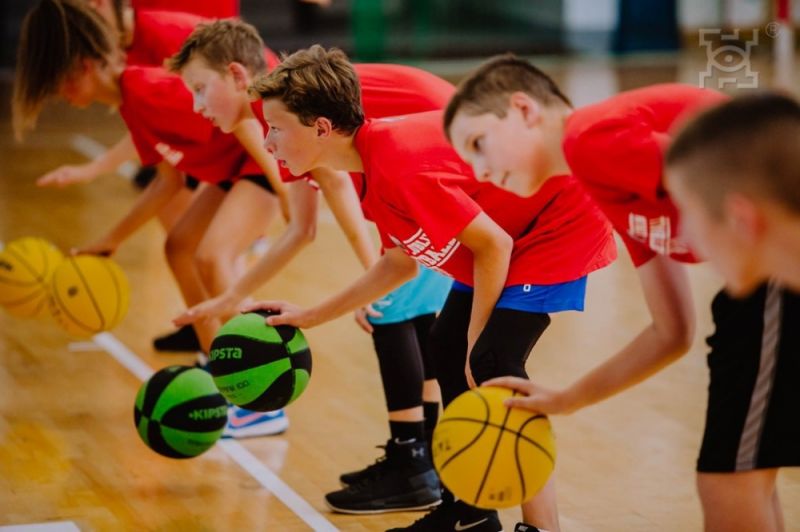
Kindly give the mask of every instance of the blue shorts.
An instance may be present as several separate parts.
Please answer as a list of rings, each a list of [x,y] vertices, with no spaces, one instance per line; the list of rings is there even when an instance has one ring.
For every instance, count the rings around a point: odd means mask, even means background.
[[[449,292],[453,281],[449,277],[420,266],[418,275],[413,279],[402,285],[373,304],[373,308],[383,314],[381,318],[368,317],[369,322],[375,324],[387,324],[403,322],[427,314],[436,313],[440,311]]]
[[[583,312],[585,298],[587,275],[576,280],[558,284],[544,285],[527,284],[508,286],[502,292],[494,308],[499,308],[529,312],[548,313],[574,310]],[[456,281],[453,285],[453,290],[465,292],[472,292],[473,288],[467,285]]]

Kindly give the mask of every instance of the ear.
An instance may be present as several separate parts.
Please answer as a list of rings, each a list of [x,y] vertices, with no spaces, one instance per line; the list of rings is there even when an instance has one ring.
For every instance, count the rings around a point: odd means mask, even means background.
[[[542,109],[540,103],[535,100],[525,93],[521,91],[516,91],[509,96],[509,107],[520,112],[526,125],[532,126],[538,123],[541,119]]]
[[[317,137],[323,138],[323,137],[330,137],[334,130],[333,126],[331,122],[328,118],[322,117],[318,117],[315,121],[314,126],[316,130]]]
[[[726,225],[748,243],[752,244],[763,238],[767,224],[767,219],[760,205],[747,196],[736,192],[732,192],[727,195],[723,202],[723,214]]]
[[[227,67],[228,72],[233,78],[235,85],[238,90],[246,90],[250,84],[250,76],[246,67],[240,63],[236,62],[231,62]]]

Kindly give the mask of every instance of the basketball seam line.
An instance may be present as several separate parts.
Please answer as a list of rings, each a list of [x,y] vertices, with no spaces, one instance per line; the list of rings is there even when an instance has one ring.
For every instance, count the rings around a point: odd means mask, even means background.
[[[27,262],[23,256],[15,252],[14,248],[7,248],[8,252],[16,257],[20,262],[33,276],[39,283],[42,283],[43,281],[31,265]]]
[[[511,413],[511,409],[507,408],[503,422],[499,429],[497,438],[483,476],[482,480],[475,498],[475,504],[477,504],[485,485],[494,460],[495,459],[500,442],[504,434],[506,425]],[[517,395],[517,391],[513,391],[512,397]]]
[[[495,428],[505,432],[516,434],[515,430],[504,428],[500,425],[486,422],[482,422],[472,418],[448,418],[439,421],[439,424],[458,421],[461,422],[468,422],[481,424],[482,426],[487,427]],[[538,443],[526,436],[519,434],[519,438],[535,446],[540,447]],[[528,420],[530,422],[546,418],[544,415],[538,415]],[[455,454],[448,461],[455,457]]]
[[[113,315],[114,319],[109,323],[118,324],[121,320],[121,307],[122,299],[121,288],[118,283],[116,273],[109,263],[103,260],[101,264],[108,273],[114,286],[116,294],[116,300],[115,311]]]
[[[94,296],[86,279],[74,259],[70,258],[71,262],[82,283],[99,319],[100,324],[99,331],[105,330],[106,321],[104,316]]]
[[[68,310],[64,301],[62,301],[58,292],[55,288],[55,282],[53,282],[52,296],[59,310],[65,314],[70,318],[72,322],[80,328],[85,330],[91,334],[98,332],[92,328],[85,324],[74,315]]]
[[[469,421],[480,423],[482,426],[480,432],[466,445],[447,459],[441,466],[441,470],[445,470],[443,469],[459,456],[465,452],[480,439],[489,423],[485,422],[480,422],[474,419],[469,419]],[[486,419],[489,420],[490,410],[488,404],[485,398],[479,394],[475,394],[477,398],[481,400],[484,405],[486,412]],[[443,419],[440,423],[444,421]]]

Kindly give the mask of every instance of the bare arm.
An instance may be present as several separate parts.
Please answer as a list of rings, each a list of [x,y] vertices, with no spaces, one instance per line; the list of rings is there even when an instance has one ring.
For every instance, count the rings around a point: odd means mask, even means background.
[[[267,322],[271,325],[289,324],[299,327],[311,327],[329,321],[369,303],[413,277],[417,271],[417,263],[398,248],[390,248],[373,266],[351,285],[310,309],[302,309],[289,303],[277,301],[266,301],[247,306],[245,310],[265,309],[278,312],[278,315],[267,318]]]
[[[233,133],[248,153],[256,162],[262,170],[273,190],[279,199],[284,219],[288,221],[291,215],[287,187],[281,178],[278,163],[274,158],[264,147],[264,134],[261,124],[254,118],[249,118],[242,121]]]
[[[358,196],[348,173],[321,168],[312,171],[312,178],[320,173],[325,173],[325,179],[317,179],[321,189],[330,207],[333,214],[362,265],[367,269],[373,265],[379,259],[379,253],[370,237]]]
[[[289,203],[292,215],[288,226],[277,240],[261,258],[232,286],[222,294],[190,308],[173,320],[176,325],[183,325],[208,317],[230,314],[250,295],[270,280],[296,256],[299,251],[314,239],[316,231],[316,220],[318,208],[318,194],[306,181],[296,181],[287,186]]]
[[[482,211],[458,236],[458,240],[473,252],[473,276],[474,294],[468,331],[468,344],[466,374],[471,387],[475,385],[469,366],[469,354],[485,326],[504,287],[508,272],[513,241],[509,235]]]
[[[521,391],[529,396],[512,400],[514,405],[546,413],[569,413],[612,396],[646,379],[684,354],[691,345],[695,329],[695,317],[687,273],[684,266],[666,257],[659,255],[637,269],[648,307],[652,317],[652,323],[643,330],[626,346],[564,390],[555,391],[544,388],[524,379],[508,378],[494,379],[486,384],[504,385]]]
[[[158,164],[158,172],[156,177],[138,197],[136,202],[128,212],[104,237],[92,244],[75,250],[76,253],[106,254],[112,254],[122,242],[158,213],[161,208],[168,203],[183,186],[183,176],[179,171],[167,163],[163,162]]]
[[[116,144],[94,160],[81,165],[64,165],[37,179],[37,186],[65,186],[80,183],[90,182],[101,175],[114,172],[122,163],[139,158],[130,134],[129,133]]]

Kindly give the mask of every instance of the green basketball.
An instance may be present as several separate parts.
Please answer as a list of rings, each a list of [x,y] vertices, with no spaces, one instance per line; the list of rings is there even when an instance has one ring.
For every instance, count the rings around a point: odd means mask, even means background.
[[[265,323],[266,312],[252,312],[235,316],[221,327],[212,343],[209,358],[209,369],[219,390],[230,403],[250,410],[269,411],[280,409],[295,400],[305,389],[310,378],[312,362],[307,342],[302,332],[295,327],[282,325],[273,328]]]
[[[227,422],[227,403],[214,384],[212,377],[202,369],[185,366],[170,366],[159,371],[141,386],[137,395],[134,410],[134,421],[139,435],[146,445],[161,455],[173,458],[187,458],[197,456],[212,447],[221,436]]]

